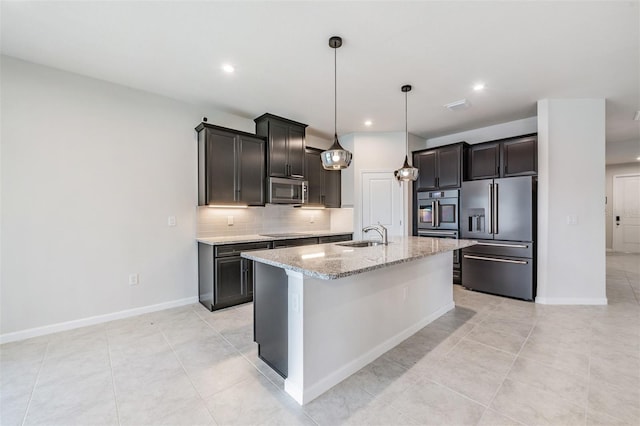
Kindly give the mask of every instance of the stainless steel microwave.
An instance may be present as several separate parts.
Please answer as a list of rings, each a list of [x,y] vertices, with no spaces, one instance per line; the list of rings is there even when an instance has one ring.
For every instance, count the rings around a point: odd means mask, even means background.
[[[272,177],[269,180],[268,197],[269,195],[269,203],[274,204],[305,204],[307,201],[307,192],[308,182],[303,180]]]

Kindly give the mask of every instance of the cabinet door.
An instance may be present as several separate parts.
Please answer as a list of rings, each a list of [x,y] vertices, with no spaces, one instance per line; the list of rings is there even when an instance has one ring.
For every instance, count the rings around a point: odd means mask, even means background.
[[[242,301],[245,297],[243,289],[242,268],[242,258],[238,256],[223,258],[217,258],[215,261],[215,274],[214,303],[215,307],[226,306]]]
[[[243,258],[241,264],[242,270],[243,276],[242,274],[243,286],[243,295],[248,297],[253,298],[253,261]]]
[[[239,201],[252,205],[265,205],[265,141],[261,139],[252,138],[240,135],[239,140],[240,153],[238,185],[240,190],[239,195]]]
[[[438,149],[438,160],[437,169],[438,173],[437,180],[437,184],[438,188],[459,188],[461,181],[461,146],[459,145]]]
[[[284,177],[288,176],[287,148],[288,130],[288,126],[271,120],[269,124],[269,172],[270,176],[277,176]]]
[[[304,168],[305,164],[305,153],[304,130],[297,127],[289,127],[288,132],[288,155],[289,175],[293,177],[305,177],[305,172]]]
[[[417,186],[416,188],[418,191],[423,190],[436,189],[436,183],[437,172],[436,167],[436,151],[430,151],[421,153],[414,156],[414,167],[419,168],[419,175],[417,181]]]
[[[308,181],[307,194],[308,203],[313,204],[322,204],[323,184],[323,171],[320,155],[321,151],[313,149],[305,149],[306,173],[305,179]]]
[[[535,175],[537,172],[537,137],[533,136],[503,142],[503,177],[529,175]]]
[[[341,208],[341,171],[337,170],[323,170],[323,187],[324,189],[322,202],[326,207],[333,208]]]
[[[236,202],[238,197],[237,193],[239,189],[236,182],[237,146],[235,134],[210,129],[206,130],[206,155],[207,159],[206,164],[206,204]]]
[[[500,156],[500,146],[499,142],[494,144],[484,144],[476,146],[471,146],[469,149],[469,161],[470,165],[469,174],[469,179],[476,179],[497,178],[500,174],[499,166]]]

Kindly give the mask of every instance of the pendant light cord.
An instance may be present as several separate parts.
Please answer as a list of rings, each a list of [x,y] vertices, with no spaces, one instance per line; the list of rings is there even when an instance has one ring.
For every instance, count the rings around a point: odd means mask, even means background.
[[[409,148],[408,139],[408,92],[409,91],[405,92],[405,123],[406,143],[406,156],[408,160],[408,146]]]
[[[337,47],[334,47],[334,133],[336,140],[337,138]]]

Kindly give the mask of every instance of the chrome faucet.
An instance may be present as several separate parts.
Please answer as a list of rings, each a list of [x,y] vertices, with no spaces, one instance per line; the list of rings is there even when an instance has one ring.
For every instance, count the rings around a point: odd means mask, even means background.
[[[379,222],[377,225],[373,225],[364,227],[362,230],[365,233],[373,230],[379,233],[382,239],[382,242],[384,245],[388,245],[388,243],[387,228],[382,225]]]

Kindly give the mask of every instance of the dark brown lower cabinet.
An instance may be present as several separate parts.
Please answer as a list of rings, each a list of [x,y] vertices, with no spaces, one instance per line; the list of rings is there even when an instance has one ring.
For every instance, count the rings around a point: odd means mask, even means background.
[[[262,242],[258,243],[249,243],[230,245],[214,246],[202,243],[198,243],[199,271],[199,301],[211,311],[251,301],[253,300],[253,262],[241,257],[240,252],[245,251],[268,249],[272,247],[271,242]]]
[[[299,238],[271,241],[254,242],[237,244],[213,245],[198,242],[199,302],[212,311],[252,301],[254,293],[253,282],[253,271],[254,265],[252,261],[242,258],[240,254],[248,251],[290,247],[351,240],[353,234],[340,234],[331,236]]]

